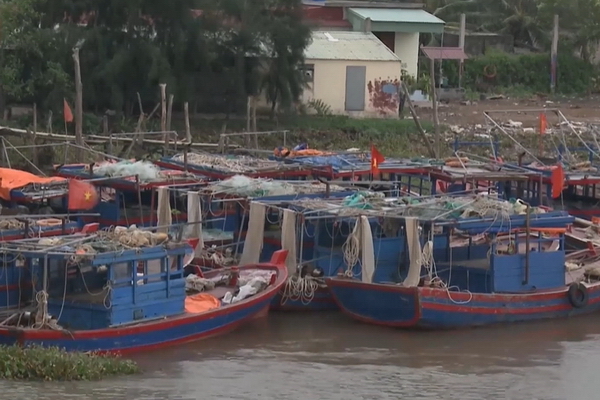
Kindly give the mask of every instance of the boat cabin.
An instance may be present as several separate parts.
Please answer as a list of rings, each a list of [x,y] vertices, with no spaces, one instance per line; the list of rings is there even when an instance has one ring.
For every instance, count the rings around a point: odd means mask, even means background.
[[[546,193],[546,187],[543,183],[542,173],[515,167],[507,168],[496,162],[489,162],[473,161],[466,158],[457,157],[446,160],[446,164],[429,172],[432,182],[433,194],[485,193],[493,194],[504,200],[509,200],[513,198],[519,198],[534,206],[543,205],[548,205]]]
[[[416,277],[415,285],[443,285],[451,290],[466,290],[479,293],[508,292],[521,292],[565,286],[565,254],[564,233],[574,219],[563,211],[548,212],[536,207],[528,207],[523,201],[509,202],[479,195],[449,197],[381,199],[358,203],[353,206],[333,201],[307,205],[297,202],[294,206],[296,211],[303,214],[305,223],[315,225],[315,244],[312,259],[300,261],[310,269],[320,269],[325,276],[340,274],[375,283],[400,283]]]
[[[184,312],[186,292],[185,288],[184,267],[193,250],[187,242],[173,243],[166,234],[158,234],[136,230],[128,231],[109,239],[101,234],[68,236],[21,241],[7,242],[2,249],[4,268],[14,285],[18,282],[29,289],[21,293],[19,305],[24,305],[29,302],[46,305],[43,318],[52,318],[62,327],[73,330],[86,330],[107,328],[176,315]],[[32,298],[31,285],[37,294]],[[30,321],[34,325],[41,321]]]
[[[212,239],[217,249],[229,248],[232,255],[248,253],[248,246],[259,246],[261,250],[256,258],[252,255],[251,262],[268,261],[274,252],[282,248],[282,228],[283,215],[276,206],[301,199],[343,198],[357,191],[328,183],[300,181],[288,181],[253,178],[237,175],[222,181],[209,183],[200,192],[203,214],[203,238],[205,244]],[[304,246],[306,252],[312,252],[311,238],[314,233],[307,227]],[[222,240],[220,244],[216,243],[218,237],[225,239],[230,234],[230,241]],[[247,246],[249,232],[252,232],[251,245]]]

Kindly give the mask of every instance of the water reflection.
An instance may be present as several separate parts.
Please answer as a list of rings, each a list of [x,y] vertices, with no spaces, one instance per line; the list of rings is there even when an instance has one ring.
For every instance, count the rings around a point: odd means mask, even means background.
[[[600,324],[593,317],[445,332],[407,332],[370,326],[355,322],[337,313],[323,314],[273,314],[271,319],[257,321],[227,336],[137,356],[137,360],[145,371],[141,376],[104,382],[67,384],[55,383],[9,383],[4,391],[14,399],[136,399],[298,399],[303,396],[325,399],[393,399],[408,397],[412,399],[596,399],[595,390],[589,388],[595,377],[591,374],[600,367]]]

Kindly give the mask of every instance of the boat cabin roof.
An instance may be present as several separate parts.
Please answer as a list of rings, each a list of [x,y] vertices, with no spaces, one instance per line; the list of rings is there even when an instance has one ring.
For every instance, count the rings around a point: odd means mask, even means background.
[[[163,157],[161,161],[168,164],[171,163],[182,167],[186,164],[194,169],[203,169],[209,171],[230,175],[239,174],[253,174],[263,172],[275,171],[288,168],[285,164],[277,161],[244,155],[218,155],[201,152],[189,152],[187,153],[179,153],[169,157]]]
[[[162,169],[150,162],[144,161],[133,162],[127,161],[122,161],[118,162],[104,162],[92,164],[73,164],[58,166],[56,169],[58,175],[66,178],[85,179],[91,180],[94,185],[114,188],[127,191],[138,190],[149,190],[160,186],[181,185],[196,185],[206,181],[203,177],[183,171]]]
[[[515,168],[511,169],[503,168],[496,164],[473,163],[469,162],[463,167],[457,167],[444,165],[440,169],[436,169],[430,172],[431,177],[448,182],[463,181],[475,181],[479,180],[496,182],[505,181],[527,181],[535,178],[539,179],[542,175],[538,172]]]
[[[82,234],[18,240],[3,242],[0,246],[0,253],[16,253],[26,258],[38,258],[43,257],[64,259],[68,258],[74,261],[87,259],[91,261],[93,265],[100,265],[118,262],[135,261],[156,258],[161,258],[171,255],[192,253],[193,249],[187,241],[175,242],[167,234],[155,233],[149,230],[130,228],[118,227],[112,231],[100,231],[93,234]]]
[[[334,154],[330,154],[303,156],[298,156],[290,158],[278,158],[287,163],[294,163],[313,168],[321,168],[325,167],[330,168],[335,172],[341,173],[346,172],[361,172],[370,171],[371,167],[371,154],[368,152],[339,152]],[[430,169],[435,163],[435,161],[423,158],[413,159],[398,159],[386,157],[384,162],[378,165],[378,169],[383,173],[423,173]]]
[[[412,197],[388,198],[376,196],[371,196],[363,191],[349,197],[333,199],[303,199],[289,202],[289,207],[304,215],[305,220],[352,218],[356,218],[360,216],[402,219],[409,217],[415,217],[424,224],[453,227],[472,233],[489,232],[502,232],[517,228],[525,227],[527,222],[526,205],[521,202],[511,202],[502,200],[486,195],[439,196],[418,198]],[[531,207],[529,220],[530,227],[564,227],[574,222],[574,217],[563,211],[548,212],[536,207]],[[266,203],[269,208],[273,206]]]
[[[312,195],[325,194],[328,189],[330,194],[335,193],[341,193],[348,194],[355,191],[344,187],[318,181],[294,181],[278,180],[259,178],[252,178],[241,175],[236,175],[232,177],[221,181],[208,183],[201,191],[202,195],[229,198],[270,198],[275,197],[285,199],[292,199],[300,195]]]

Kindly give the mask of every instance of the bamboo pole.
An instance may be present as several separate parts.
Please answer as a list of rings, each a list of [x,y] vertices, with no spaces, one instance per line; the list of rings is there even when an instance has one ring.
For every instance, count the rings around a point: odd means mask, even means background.
[[[80,65],[79,52],[79,47],[75,47],[73,50],[73,57],[75,69],[75,86],[76,90],[75,113],[75,140],[77,145],[83,146],[83,139],[82,130],[83,122],[82,99],[82,86]],[[78,160],[82,160],[83,154],[80,149],[77,156]]]
[[[464,51],[465,45],[466,23],[466,14],[462,13],[460,16],[460,20],[459,43],[459,48]],[[463,87],[464,64],[464,59],[459,60],[459,88]]]
[[[163,83],[160,84],[161,100],[161,131],[166,133],[167,119],[167,110],[166,87],[167,85]],[[168,146],[168,142],[169,134],[164,133],[163,137],[163,141],[165,146],[165,152]]]
[[[559,16],[555,14],[554,18],[553,35],[552,39],[551,54],[551,92],[555,93],[557,82],[557,55],[558,49],[559,27]]]
[[[439,158],[440,154],[440,143],[439,120],[437,102],[436,88],[435,79],[435,59],[431,58],[430,61],[431,91],[432,91],[431,95],[433,112],[433,118],[435,141],[435,148],[436,158]]]
[[[406,103],[407,103],[412,116],[418,131],[424,142],[428,150],[431,158],[436,158],[436,154],[418,118],[416,111],[412,102],[410,98],[410,94],[405,82],[402,82],[402,87],[404,91],[406,98]]]
[[[34,165],[39,165],[38,153],[36,135],[37,137],[37,105],[35,102],[33,105],[33,122],[32,143],[33,147],[32,148],[32,160]]]
[[[192,143],[192,139],[191,132],[189,116],[189,106],[188,102],[184,102],[184,112],[185,124],[186,140],[188,143]]]
[[[169,94],[167,109],[167,117],[166,130],[169,131],[171,130],[172,114],[172,110],[174,98],[174,96],[172,93],[170,96]]]

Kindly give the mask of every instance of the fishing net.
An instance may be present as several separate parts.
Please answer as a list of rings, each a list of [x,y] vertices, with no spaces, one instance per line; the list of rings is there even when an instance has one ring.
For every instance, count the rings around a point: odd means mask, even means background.
[[[114,230],[100,231],[97,238],[119,243],[124,246],[130,248],[137,248],[149,246],[154,246],[166,243],[169,239],[169,235],[167,233],[157,232],[153,232],[146,230],[140,230],[133,226],[128,228],[119,226],[114,228]]]
[[[276,169],[281,163],[247,156],[221,156],[209,154],[197,153],[187,153],[187,162],[193,165],[217,170],[225,172],[240,173],[248,173],[255,172],[259,170],[270,169]],[[172,157],[172,161],[185,162],[185,158],[183,154],[178,154]]]
[[[212,192],[212,194],[223,194],[236,195],[244,197],[257,197],[304,194],[320,193],[326,191],[326,185],[321,183],[296,182],[292,183],[284,181],[273,180],[267,179],[251,178],[241,175],[236,175],[228,179],[212,183],[207,187],[207,191]],[[339,186],[330,185],[330,191],[344,191],[345,189]]]
[[[393,199],[386,199],[379,193],[360,192],[340,200],[336,199],[302,199],[293,203],[307,210],[315,210],[346,217],[371,214],[384,217],[401,216],[416,217],[423,220],[476,218],[508,218],[512,215],[522,215],[527,213],[527,205],[520,200],[504,201],[485,195],[454,197],[432,197],[428,198],[404,197]],[[534,214],[546,212],[538,207],[531,207],[530,213]]]
[[[121,161],[114,163],[101,163],[94,167],[94,174],[97,175],[109,177],[117,177],[138,176],[141,181],[152,181],[164,178],[160,168],[151,162],[147,161],[138,161],[134,162],[126,161]]]

